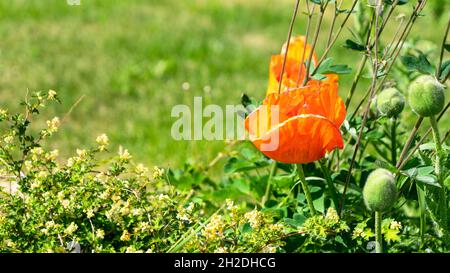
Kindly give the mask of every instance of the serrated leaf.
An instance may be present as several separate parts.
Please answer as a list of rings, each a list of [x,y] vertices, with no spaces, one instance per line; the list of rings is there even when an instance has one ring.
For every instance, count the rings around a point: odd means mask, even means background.
[[[432,175],[422,176],[423,175],[419,175],[415,177],[415,181],[417,181],[417,182],[429,185],[436,187],[441,188],[441,186],[438,182],[436,177]]]

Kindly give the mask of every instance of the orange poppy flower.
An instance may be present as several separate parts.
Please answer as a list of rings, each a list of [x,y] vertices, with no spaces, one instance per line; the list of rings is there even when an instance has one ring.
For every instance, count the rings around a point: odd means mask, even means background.
[[[269,93],[259,108],[249,115],[245,121],[245,127],[249,134],[250,139],[257,148],[270,158],[283,163],[309,163],[324,157],[326,153],[338,148],[343,149],[343,140],[339,128],[345,119],[346,113],[344,102],[338,95],[338,75],[330,75],[326,81],[314,81],[303,87],[288,90],[279,94],[275,92]]]
[[[304,36],[298,36],[290,39],[289,48],[286,58],[285,72],[283,73],[282,87],[281,91],[286,91],[291,88],[297,87],[302,84],[306,74],[306,67],[304,64],[308,59],[312,49],[310,45],[306,43]],[[286,42],[282,47],[281,54],[272,56],[271,59],[269,73],[269,85],[267,90],[267,94],[278,92],[279,84],[285,55],[287,46]],[[312,60],[313,64],[317,66],[318,60],[316,55],[313,51]]]

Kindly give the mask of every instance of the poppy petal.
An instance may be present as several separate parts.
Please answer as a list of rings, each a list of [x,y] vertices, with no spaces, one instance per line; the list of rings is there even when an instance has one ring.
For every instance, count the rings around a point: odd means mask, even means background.
[[[325,118],[317,115],[306,114],[295,116],[279,124],[264,134],[260,134],[259,137],[250,134],[250,139],[257,148],[269,157],[277,161],[285,163],[307,163],[315,161],[325,156],[326,153],[331,151],[336,148],[343,149],[343,140],[340,131],[332,122]]]

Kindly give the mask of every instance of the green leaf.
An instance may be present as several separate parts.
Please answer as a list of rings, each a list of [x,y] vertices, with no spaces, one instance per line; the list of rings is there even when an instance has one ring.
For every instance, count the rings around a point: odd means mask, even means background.
[[[444,47],[446,51],[450,52],[450,44],[444,44]]]
[[[407,3],[408,3],[409,0],[399,0],[397,3],[397,5],[403,5]],[[395,0],[384,0],[384,3],[389,5],[393,5],[395,2]]]
[[[291,174],[287,175],[281,175],[275,176],[271,179],[275,186],[276,185],[281,188],[285,188],[291,186],[296,176],[295,172]]]
[[[234,158],[230,158],[226,164],[225,163],[224,169],[225,173],[231,173],[249,170],[255,169],[260,167],[246,160],[242,160],[237,158],[232,157]]]
[[[245,223],[242,227],[241,230],[243,234],[252,232],[252,228],[249,223]]]
[[[365,46],[353,41],[349,39],[348,38],[345,42],[345,43],[344,47],[352,50],[359,51],[366,51],[366,47]]]
[[[441,188],[441,186],[438,182],[436,177],[433,175],[421,176],[419,175],[415,177],[415,181],[421,183],[429,185],[436,187]]]
[[[434,73],[434,68],[430,63],[427,58],[423,53],[419,52],[419,56],[417,57],[413,55],[409,54],[400,57],[403,64],[409,71],[417,71],[423,74],[430,74],[430,75]]]
[[[298,227],[302,225],[306,220],[307,218],[302,214],[298,213],[294,213],[293,218],[285,218],[284,221],[285,223],[294,227]]]
[[[448,60],[442,63],[440,70],[439,80],[442,81],[450,74],[450,60]]]
[[[324,75],[327,74],[348,74],[352,71],[350,67],[346,65],[333,65],[333,57],[332,59],[331,57],[324,60],[317,69],[313,77],[318,77],[318,79],[323,79]]]
[[[417,182],[419,184],[424,184],[436,187],[441,188],[441,186],[438,182],[436,177],[435,176],[431,174],[433,172],[434,168],[430,166],[424,166],[426,167],[414,168],[413,168],[403,171],[402,174],[409,177],[413,180]]]
[[[257,108],[258,104],[254,99],[249,97],[248,95],[244,93],[241,97],[241,104],[246,108],[247,112],[246,114],[250,114],[251,113]],[[245,113],[243,117],[245,118]]]

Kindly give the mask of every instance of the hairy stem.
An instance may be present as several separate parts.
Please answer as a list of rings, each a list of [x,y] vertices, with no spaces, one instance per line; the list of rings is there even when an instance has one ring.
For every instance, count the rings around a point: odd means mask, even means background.
[[[358,151],[361,144],[362,139],[364,131],[366,125],[371,102],[376,92],[377,77],[379,64],[378,55],[378,50],[379,28],[379,22],[382,5],[382,0],[377,0],[377,6],[375,10],[375,35],[374,48],[373,71],[371,89],[369,99],[365,110],[363,116],[363,118],[357,140],[352,157],[348,173],[346,179],[344,188],[341,199],[339,210],[339,214],[342,212],[344,204],[346,194],[352,173]]]
[[[309,79],[309,74],[310,72],[312,59],[314,52],[318,39],[320,32],[322,23],[324,16],[325,10],[329,2],[328,1],[324,3],[326,4],[321,4],[320,8],[320,12],[313,40],[309,54],[306,69],[305,78],[301,86],[305,86]]]
[[[450,26],[450,17],[449,17],[447,25],[442,43],[441,47],[439,63],[438,63],[436,71],[436,77],[438,80],[440,79],[441,69],[442,64],[444,55],[444,49],[447,38],[449,32]]]
[[[442,165],[443,151],[438,125],[435,116],[431,116],[430,121],[434,139],[436,151],[436,158],[434,163],[435,165],[435,173],[439,182],[441,186],[440,191],[440,205],[441,221],[443,224],[443,228],[446,234],[448,233],[447,228],[447,209],[448,203],[447,205],[446,188],[442,176]]]
[[[297,167],[298,177],[301,183],[304,194],[311,213],[311,215],[316,215],[316,213],[317,213],[315,209],[310,191],[307,183],[306,178],[304,174],[303,167],[301,164],[297,164]]]
[[[330,196],[336,209],[337,209],[339,205],[337,191],[334,185],[331,177],[328,168],[323,160],[320,160],[319,163],[322,171],[324,175],[325,179],[327,183],[327,186],[329,193]]]
[[[397,161],[397,157],[396,136],[397,118],[393,118],[391,122],[392,122],[391,127],[391,157],[392,163],[395,167]]]
[[[382,223],[382,213],[377,211],[375,213],[375,237],[376,243],[375,247],[376,253],[383,253],[382,236],[381,221]]]
[[[314,15],[315,5],[310,11],[309,5],[309,1],[306,1],[308,17],[306,32],[305,36],[305,40],[303,48],[302,56],[301,58],[300,67],[297,80],[296,87],[299,87],[300,83],[301,75],[303,71],[304,64],[306,52],[307,45],[311,28],[311,24],[313,13]]]
[[[274,174],[275,175],[277,167],[277,163],[278,162],[274,161],[271,166],[270,172],[269,175],[267,182],[266,191],[265,189],[265,194],[262,199],[261,202],[261,203],[262,208],[269,198],[271,189],[271,185],[273,178]]]
[[[320,65],[325,59],[328,53],[336,41],[340,34],[344,28],[351,14],[352,14],[355,7],[358,1],[359,0],[354,0],[354,1],[349,11],[349,12],[341,24],[336,34],[331,41],[329,41],[324,53],[318,62],[316,66],[311,74],[314,75],[317,71],[317,70]]]
[[[353,80],[352,85],[347,96],[345,103],[346,109],[348,108],[353,97],[354,92],[361,77],[366,63],[368,58],[367,55],[364,55],[360,63],[356,74]]]
[[[278,88],[278,95],[281,91],[282,83],[285,70],[286,62],[290,45],[290,41],[292,34],[294,25],[298,11],[300,0],[297,0],[296,3],[293,15],[291,21],[288,33],[287,43],[286,50],[283,61],[282,69],[280,77],[280,80]]]
[[[423,120],[423,117],[419,117],[415,124],[413,129],[409,137],[408,138],[406,143],[401,152],[400,157],[396,165],[397,168],[401,169],[401,167],[406,158],[407,153],[410,147]]]

